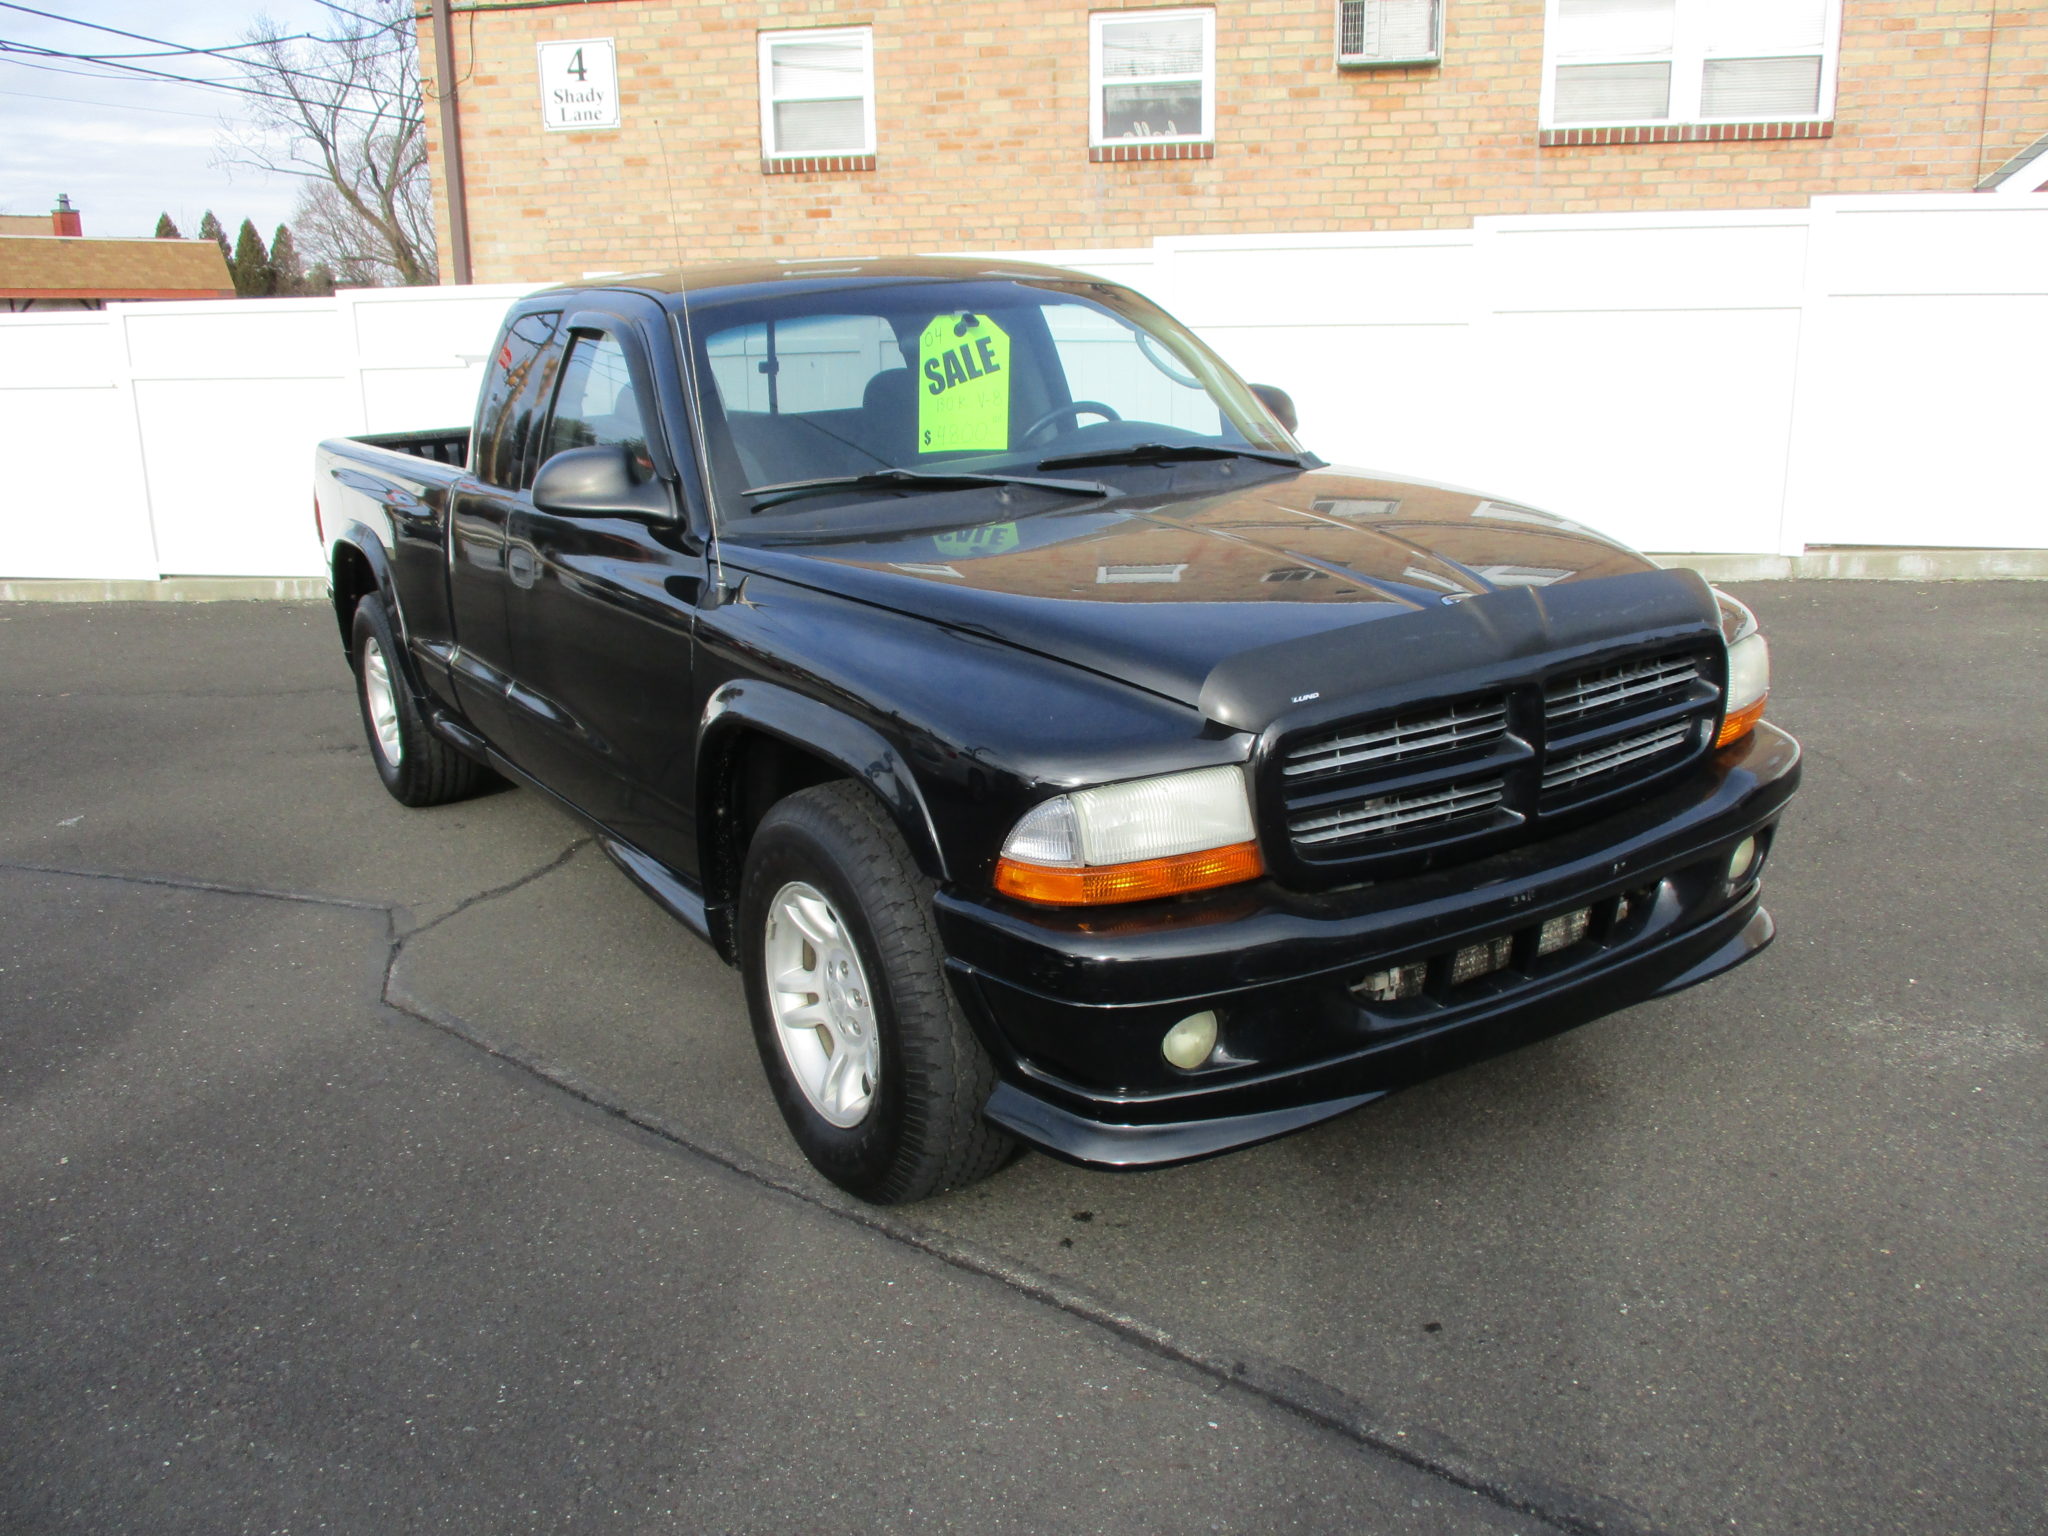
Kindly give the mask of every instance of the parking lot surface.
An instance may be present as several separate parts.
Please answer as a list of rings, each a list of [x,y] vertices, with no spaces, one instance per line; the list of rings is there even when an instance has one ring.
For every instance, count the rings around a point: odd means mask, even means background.
[[[1765,881],[1779,944],[1731,975],[1231,1158],[1134,1177],[1084,1172],[1034,1155],[973,1190],[886,1215],[850,1204],[807,1171],[772,1109],[732,974],[628,885],[571,819],[524,790],[414,813],[385,798],[368,764],[331,617],[321,605],[0,606],[0,1430],[0,1530],[782,1529],[2035,1532],[2048,1505],[2048,1231],[2042,1222],[2048,1035],[2039,871],[2048,842],[2048,586],[1817,584],[1743,587],[1775,649],[1773,718],[1805,741],[1808,772]]]

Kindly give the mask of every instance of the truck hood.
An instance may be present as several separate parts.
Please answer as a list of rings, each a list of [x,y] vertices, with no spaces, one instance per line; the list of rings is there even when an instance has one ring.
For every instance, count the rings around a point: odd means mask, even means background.
[[[1248,651],[1519,589],[1654,571],[1654,564],[1625,546],[1556,516],[1451,487],[1331,467],[1241,487],[1234,469],[1203,463],[1170,470],[1167,495],[1128,496],[1111,503],[1060,504],[1006,521],[950,524],[938,532],[889,533],[847,541],[725,545],[726,564],[892,609],[1050,656],[1200,708],[1205,681],[1220,662]]]

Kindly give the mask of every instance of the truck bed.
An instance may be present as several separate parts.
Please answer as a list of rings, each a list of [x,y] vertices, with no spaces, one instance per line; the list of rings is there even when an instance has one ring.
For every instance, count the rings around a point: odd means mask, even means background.
[[[330,441],[359,443],[407,456],[421,458],[460,468],[467,464],[471,428],[465,427],[422,430],[365,435]]]
[[[331,438],[321,442],[316,450],[314,485],[322,537],[332,539],[353,522],[367,526],[387,550],[405,549],[416,556],[421,538],[437,540],[443,536],[448,492],[466,472],[469,429],[456,428]],[[426,601],[444,601],[445,586],[437,573],[417,596]]]

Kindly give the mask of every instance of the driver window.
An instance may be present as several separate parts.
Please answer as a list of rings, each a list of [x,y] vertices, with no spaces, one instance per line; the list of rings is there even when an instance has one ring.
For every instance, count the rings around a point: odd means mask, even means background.
[[[1142,335],[1102,309],[1076,304],[1054,304],[1043,311],[1071,400],[1111,402],[1125,420],[1171,426],[1209,438],[1222,435],[1222,414],[1198,380],[1163,343]]]
[[[576,447],[619,445],[627,447],[642,471],[652,471],[642,414],[624,349],[614,337],[603,332],[576,335],[565,367],[545,447],[545,457]]]

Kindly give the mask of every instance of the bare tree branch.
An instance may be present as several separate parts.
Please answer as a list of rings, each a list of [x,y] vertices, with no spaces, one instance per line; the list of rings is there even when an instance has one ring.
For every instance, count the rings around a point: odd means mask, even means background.
[[[357,34],[308,40],[263,17],[246,36],[251,51],[236,61],[250,82],[267,93],[249,113],[255,128],[245,136],[222,142],[222,159],[304,179],[292,220],[305,256],[331,268],[342,283],[420,285],[438,281],[422,93],[413,11],[407,0],[361,0],[362,10],[346,13],[370,23]]]

